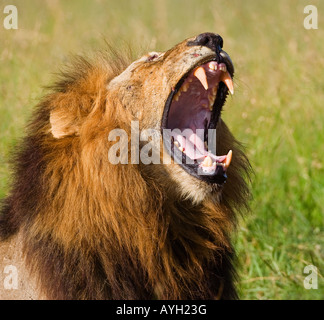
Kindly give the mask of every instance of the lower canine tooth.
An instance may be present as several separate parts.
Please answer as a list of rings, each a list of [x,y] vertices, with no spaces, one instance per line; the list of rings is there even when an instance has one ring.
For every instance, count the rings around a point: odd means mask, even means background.
[[[213,162],[211,158],[209,157],[211,156],[207,156],[202,163],[202,166],[209,167],[211,167],[213,164]]]
[[[224,167],[227,168],[228,168],[231,162],[232,158],[232,150],[230,150],[227,155],[226,158],[225,164]]]

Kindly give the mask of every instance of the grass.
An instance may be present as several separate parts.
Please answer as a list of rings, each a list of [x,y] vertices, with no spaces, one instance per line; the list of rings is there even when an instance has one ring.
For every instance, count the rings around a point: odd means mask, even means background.
[[[0,198],[4,197],[7,191],[9,178],[8,168],[9,150],[15,145],[15,141],[24,134],[24,126],[33,107],[42,93],[42,87],[48,84],[59,67],[70,53],[82,53],[102,47],[104,37],[117,47],[127,43],[135,47],[135,51],[166,50],[185,38],[207,31],[217,32],[224,37],[224,49],[230,53],[236,67],[235,94],[227,103],[223,117],[238,139],[245,144],[255,172],[252,183],[253,199],[251,203],[251,213],[242,220],[236,241],[241,266],[239,287],[241,299],[324,299],[324,226],[324,126],[324,75],[324,26],[321,18],[324,14],[324,4],[320,0],[313,0],[312,4],[317,6],[319,17],[319,30],[306,30],[303,26],[304,15],[303,8],[310,3],[306,1],[268,1],[246,0],[219,1],[169,0],[144,1],[36,0],[0,0],[1,13],[5,5],[14,4],[18,8],[19,30],[6,30],[0,25],[0,186]],[[318,272],[318,289],[306,290],[303,285],[304,278],[303,269],[310,264],[316,265]]]

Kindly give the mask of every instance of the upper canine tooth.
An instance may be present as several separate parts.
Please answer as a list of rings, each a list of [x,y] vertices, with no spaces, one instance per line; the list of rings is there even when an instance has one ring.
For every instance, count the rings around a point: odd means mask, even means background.
[[[229,90],[232,95],[234,94],[234,88],[233,81],[229,73],[230,72],[227,72],[223,74],[221,78],[221,81],[225,83]]]
[[[198,67],[194,72],[194,76],[198,78],[198,79],[201,83],[205,89],[206,90],[208,89],[208,85],[206,73],[204,68],[202,67]]]

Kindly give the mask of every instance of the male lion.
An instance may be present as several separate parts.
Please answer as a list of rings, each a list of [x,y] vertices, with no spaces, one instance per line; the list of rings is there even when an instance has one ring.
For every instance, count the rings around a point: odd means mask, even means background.
[[[165,53],[151,53],[130,64],[122,57],[108,58],[102,54],[93,61],[77,58],[72,69],[63,73],[61,78],[38,106],[29,126],[27,136],[22,142],[14,158],[14,174],[11,192],[2,204],[0,225],[1,249],[1,272],[11,266],[2,276],[6,285],[0,287],[1,299],[237,299],[233,263],[234,253],[230,237],[235,226],[237,213],[247,205],[248,188],[244,178],[250,167],[247,158],[221,118],[221,113],[228,91],[233,92],[234,67],[227,53],[222,50],[223,39],[214,33],[204,33],[179,44]],[[131,140],[135,138],[139,141],[138,152],[149,142],[133,133],[131,127],[138,122],[140,132],[151,129],[158,133],[164,154],[172,155],[172,161],[163,164],[162,151],[160,163],[132,162],[128,152],[126,160],[113,163],[108,155],[112,147],[119,143],[121,147],[115,154],[117,160],[126,149],[132,151]],[[127,134],[126,147],[121,144],[122,137],[113,140],[110,135],[116,128]],[[209,137],[216,127],[216,141]],[[191,135],[180,134],[186,129],[193,130]],[[202,139],[198,129],[203,130]],[[215,145],[206,145],[213,140]]]

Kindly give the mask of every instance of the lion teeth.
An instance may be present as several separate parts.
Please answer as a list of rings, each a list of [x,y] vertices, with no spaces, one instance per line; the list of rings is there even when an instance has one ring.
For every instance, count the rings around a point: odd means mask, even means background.
[[[181,87],[181,89],[184,93],[185,91],[186,93],[189,87],[189,83],[188,82],[184,83]]]
[[[218,86],[214,87],[213,87],[208,97],[209,104],[209,108],[211,112],[212,111],[213,107],[217,92],[218,88]]]
[[[214,102],[214,96],[210,96],[208,97],[209,103],[209,107],[210,111],[212,111]]]
[[[223,71],[225,73],[227,70],[226,65],[222,63],[223,64],[220,64],[218,68],[219,68],[219,70]]]
[[[198,67],[194,72],[194,76],[198,78],[198,79],[201,83],[205,89],[206,90],[208,90],[208,85],[206,73],[204,68],[202,67]]]
[[[221,79],[222,82],[224,82],[232,95],[234,94],[234,88],[233,81],[229,73],[227,72],[225,73],[224,73]]]
[[[225,164],[224,167],[227,168],[228,168],[231,162],[232,158],[232,150],[230,150],[227,155],[226,158]]]
[[[202,166],[207,167],[211,167],[213,164],[213,162],[210,156],[207,156],[202,163]]]
[[[217,70],[218,66],[218,63],[215,61],[211,61],[208,65],[209,69],[213,70]]]
[[[175,94],[174,99],[176,101],[178,101],[181,94],[181,91],[180,90]]]

